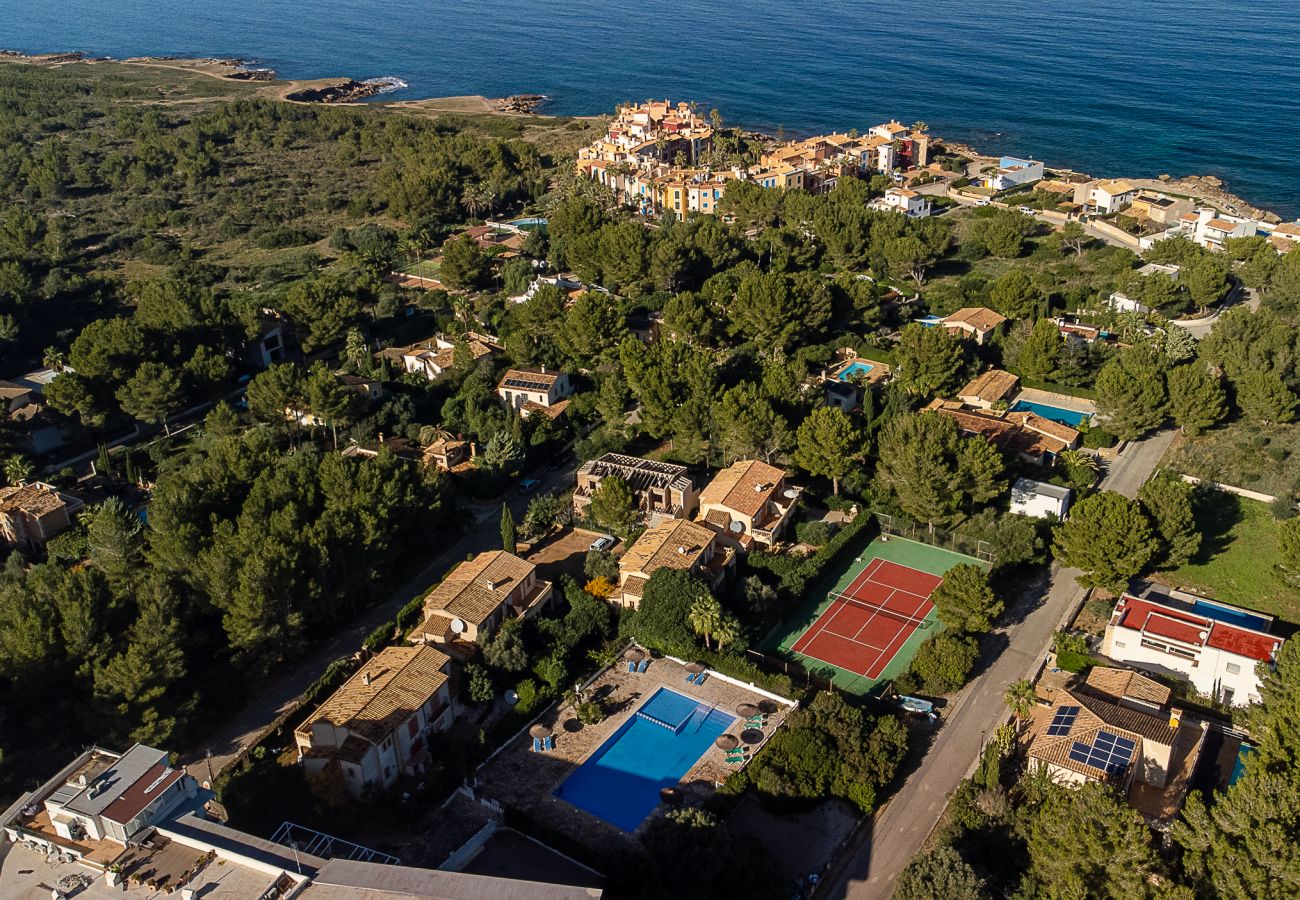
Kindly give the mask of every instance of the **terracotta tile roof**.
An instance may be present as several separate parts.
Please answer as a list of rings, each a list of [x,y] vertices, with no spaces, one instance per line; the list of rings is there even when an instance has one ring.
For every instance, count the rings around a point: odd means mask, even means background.
[[[1148,677],[1132,671],[1110,667],[1096,666],[1089,671],[1086,681],[1087,687],[1094,691],[1117,699],[1130,698],[1162,706],[1168,705],[1171,694],[1170,689]]]
[[[700,495],[700,506],[717,505],[751,518],[759,513],[773,497],[785,476],[782,470],[757,460],[747,460],[738,462],[718,473]]]
[[[1107,783],[1120,783],[1125,773],[1111,773],[1073,759],[1070,754],[1075,742],[1093,745],[1103,729],[1112,733],[1120,730],[1089,720],[1092,724],[1086,727],[1080,727],[1079,722],[1086,717],[1081,713],[1070,733],[1062,736],[1047,736],[1044,732],[1035,737],[1028,751],[1029,756],[1059,767],[1077,772],[1095,780]],[[1119,737],[1125,737],[1135,743],[1127,761],[1127,768],[1132,770],[1140,757],[1141,749],[1140,736],[1120,733]]]
[[[571,400],[566,398],[548,406],[532,401],[526,401],[520,408],[521,412],[525,414],[540,413],[551,419],[557,419],[566,411],[570,404]]]
[[[709,528],[698,523],[674,518],[647,529],[621,558],[619,566],[621,572],[630,575],[650,576],[660,568],[687,570],[699,564],[716,538],[715,533]]]
[[[1171,746],[1177,730],[1170,727],[1168,715],[1162,714],[1157,715],[1124,706],[1112,700],[1085,690],[1061,691],[1073,699],[1105,724],[1128,731],[1165,746]]]
[[[1070,426],[1042,417],[1030,412],[1007,412],[1006,418],[1022,427],[1073,446],[1080,438],[1080,432]]]
[[[631,575],[627,577],[622,586],[622,593],[629,596],[642,597],[645,585],[648,583],[648,579],[640,576]]]
[[[1206,222],[1206,227],[1224,231],[1233,231],[1238,225],[1244,223],[1237,223],[1222,219],[1215,218]]]
[[[1131,183],[1121,179],[1117,179],[1099,182],[1096,186],[1097,189],[1103,191],[1112,196],[1125,193],[1133,192],[1135,188]]]
[[[1211,630],[1207,646],[1229,652],[1259,661],[1271,661],[1282,644],[1282,639],[1243,628],[1235,628],[1222,622],[1215,622]]]
[[[990,369],[974,378],[958,392],[958,396],[964,398],[975,397],[986,402],[996,402],[1007,396],[1019,383],[1018,377],[1011,373],[996,369]]]
[[[1274,229],[1274,234],[1281,235],[1288,235],[1296,237],[1300,237],[1300,222],[1288,222],[1277,225]]]
[[[428,614],[441,610],[455,617],[477,625],[483,622],[511,596],[536,568],[533,564],[505,551],[490,551],[481,554],[457,567],[425,598],[425,609]]]
[[[959,326],[965,324],[979,331],[986,332],[995,328],[1008,321],[1006,317],[991,309],[980,307],[970,307],[959,309],[942,320],[945,325]]]
[[[1044,431],[1024,426],[1018,417],[1026,415],[994,412],[986,410],[969,408],[958,402],[935,399],[925,409],[954,419],[960,430],[968,434],[979,434],[1005,451],[1028,454],[1037,456],[1043,453],[1059,453],[1070,447],[1071,443],[1048,434]],[[1079,435],[1074,432],[1076,441]]]
[[[306,723],[297,732],[309,736],[313,722],[324,720],[372,743],[377,743],[428,701],[449,679],[443,670],[450,660],[448,656],[428,645],[416,647],[390,647],[377,654],[317,709]]]
[[[20,486],[0,487],[0,512],[18,512],[34,517],[40,517],[70,505],[55,488],[40,482],[34,482]]]
[[[6,381],[0,381],[0,400],[4,400],[8,401],[26,396],[31,393],[31,389]]]
[[[516,369],[512,368],[505,373],[499,383],[498,388],[508,388],[545,393],[553,386],[559,377],[559,373],[528,369]]]

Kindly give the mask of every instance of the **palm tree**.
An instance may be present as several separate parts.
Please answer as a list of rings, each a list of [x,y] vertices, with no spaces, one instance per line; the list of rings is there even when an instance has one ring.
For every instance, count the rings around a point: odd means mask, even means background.
[[[61,372],[67,364],[67,357],[63,350],[53,346],[46,348],[43,352],[43,365],[48,368],[56,372]]]
[[[696,599],[692,604],[687,618],[688,622],[694,633],[703,637],[706,649],[710,649],[710,637],[719,630],[723,616],[723,611],[718,601],[711,594],[704,594]]]
[[[18,454],[14,454],[5,459],[3,466],[4,479],[11,485],[20,486],[26,483],[31,477],[35,468],[25,456]]]
[[[452,301],[453,312],[457,320],[460,321],[468,327],[472,319],[474,312],[474,303],[472,298],[467,295],[458,295]]]
[[[1009,684],[1004,692],[1003,698],[1006,705],[1018,719],[1023,720],[1029,717],[1037,701],[1036,691],[1032,683],[1023,679]]]
[[[1062,451],[1059,455],[1059,460],[1065,469],[1067,480],[1076,488],[1080,489],[1090,486],[1095,482],[1098,469],[1098,463],[1094,457],[1082,450],[1072,449]]]
[[[912,132],[921,133],[927,132],[929,127],[926,122],[919,120],[912,124],[911,128]]]
[[[724,613],[721,618],[714,632],[718,650],[721,651],[725,645],[734,643],[742,638],[743,632],[740,624],[737,618],[729,613]]]
[[[463,190],[460,200],[461,204],[469,214],[471,218],[477,218],[479,213],[486,206],[482,184],[468,184]]]
[[[409,254],[414,258],[417,273],[421,286],[425,287],[425,280],[421,266],[424,244],[418,235],[412,234],[401,239],[398,243],[398,248],[401,252]]]

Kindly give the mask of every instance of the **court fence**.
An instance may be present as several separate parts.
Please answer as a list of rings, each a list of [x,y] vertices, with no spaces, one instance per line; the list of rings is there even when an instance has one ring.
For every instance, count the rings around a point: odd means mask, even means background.
[[[990,542],[928,524],[920,523],[903,516],[876,511],[874,515],[882,534],[902,537],[975,558],[996,567],[997,559]]]

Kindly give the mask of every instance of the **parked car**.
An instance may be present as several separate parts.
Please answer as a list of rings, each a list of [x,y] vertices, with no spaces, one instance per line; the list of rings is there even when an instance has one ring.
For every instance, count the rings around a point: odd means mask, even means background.
[[[1024,206],[1020,206],[1018,209],[1019,212],[1026,215],[1032,216],[1036,215],[1036,210],[1030,207]]]
[[[521,481],[519,485],[520,491],[523,493],[531,493],[537,489],[540,484],[539,480],[529,478]]]
[[[973,202],[975,206],[980,207],[989,206],[991,203],[991,199],[982,197]]]
[[[610,535],[602,535],[591,543],[589,549],[593,551],[601,552],[609,550],[615,546],[617,542],[616,538]]]

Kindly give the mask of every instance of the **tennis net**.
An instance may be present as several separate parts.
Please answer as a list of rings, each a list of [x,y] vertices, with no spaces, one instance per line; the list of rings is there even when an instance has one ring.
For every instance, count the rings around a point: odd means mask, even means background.
[[[832,592],[829,596],[832,600],[836,600],[851,606],[908,624],[918,629],[928,629],[931,623],[927,618],[913,616],[863,601],[848,594]]]

